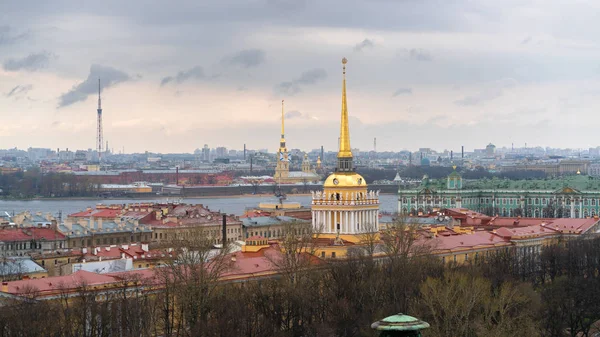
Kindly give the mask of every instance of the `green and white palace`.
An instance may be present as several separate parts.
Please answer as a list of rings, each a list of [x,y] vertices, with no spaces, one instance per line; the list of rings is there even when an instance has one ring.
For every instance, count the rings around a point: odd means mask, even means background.
[[[470,181],[464,180],[458,172],[454,171],[446,179],[432,180],[425,176],[418,187],[410,188],[400,185],[398,195],[398,211],[405,214],[412,214],[427,213],[443,208],[466,208],[492,216],[496,215],[505,216],[573,218],[593,217],[600,214],[600,179],[582,175],[578,175],[561,178],[552,178],[533,180],[482,179]]]

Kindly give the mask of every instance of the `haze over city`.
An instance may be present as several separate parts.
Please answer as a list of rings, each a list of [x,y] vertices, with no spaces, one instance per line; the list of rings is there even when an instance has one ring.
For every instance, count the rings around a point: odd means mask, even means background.
[[[103,78],[104,137],[112,148],[133,152],[190,152],[208,142],[234,148],[249,147],[276,150],[281,99],[286,99],[287,139],[291,147],[336,149],[340,109],[340,57],[348,57],[349,116],[354,148],[371,149],[373,137],[378,137],[378,151],[414,150],[421,147],[458,150],[462,144],[471,149],[492,141],[497,147],[519,145],[585,148],[597,145],[586,134],[591,134],[600,118],[595,111],[600,102],[598,30],[595,14],[600,8],[598,2],[520,1],[371,1],[367,2],[292,0],[222,1],[182,1],[176,4],[135,1],[72,2],[68,1],[7,1],[0,3],[0,112],[11,121],[0,124],[1,147],[95,148],[97,78]]]

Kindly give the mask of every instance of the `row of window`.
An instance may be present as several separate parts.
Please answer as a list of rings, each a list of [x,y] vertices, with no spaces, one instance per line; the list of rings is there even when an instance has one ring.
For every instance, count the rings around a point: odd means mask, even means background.
[[[106,238],[108,237],[100,238],[96,238],[93,242],[91,238],[85,239],[81,239],[79,243],[80,243],[80,247],[88,247],[92,246],[92,243],[95,243],[95,245],[108,245],[119,244],[123,243],[124,244],[130,242],[138,242],[142,241],[142,237],[139,233],[138,235],[131,235],[128,242],[127,237],[114,237]],[[148,233],[143,236],[144,241],[148,241],[150,239]],[[73,241],[73,248],[77,247],[77,241]],[[87,246],[86,244],[87,241]]]
[[[538,198],[528,198],[524,201],[529,205],[547,205],[552,199],[554,204],[562,204],[562,199]],[[423,200],[423,198],[419,198],[418,203],[433,204],[446,204],[449,202],[454,205],[456,199],[454,198],[430,198]],[[464,205],[480,203],[489,204],[493,202],[493,198],[467,198],[463,198]],[[517,205],[520,203],[518,198],[498,198],[496,202],[500,205]],[[590,205],[593,206],[600,205],[599,199],[591,198],[583,198],[583,205],[586,206]],[[406,203],[410,200],[411,203],[417,203],[417,197],[407,198],[405,197],[401,199],[402,203]],[[565,204],[570,206],[571,202],[570,198],[564,199]]]
[[[0,243],[0,251],[25,250],[32,249],[42,249],[42,243],[40,242],[23,242],[21,243]],[[58,246],[58,248],[63,248],[63,244],[61,241]]]
[[[281,237],[285,235],[285,231],[281,229],[276,229],[278,230],[272,229],[274,230],[269,230],[251,231],[246,233],[246,238],[253,236],[261,236],[267,238],[277,238]],[[293,229],[293,235],[309,234],[310,231],[309,228],[302,228],[300,229]]]

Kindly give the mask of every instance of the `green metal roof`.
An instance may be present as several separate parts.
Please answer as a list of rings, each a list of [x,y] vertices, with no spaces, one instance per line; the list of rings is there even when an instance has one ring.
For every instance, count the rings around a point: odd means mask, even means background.
[[[463,179],[462,190],[488,190],[492,189],[499,190],[559,190],[565,187],[570,187],[579,191],[600,191],[600,178],[582,175],[576,175],[559,178],[536,179],[526,180],[514,180],[494,178],[488,179],[467,180]],[[434,190],[443,190],[447,189],[447,179],[439,179],[433,180],[430,179],[426,182],[421,184],[421,187],[427,187]]]
[[[399,314],[387,317],[383,319],[372,324],[370,328],[382,331],[416,331],[428,328],[431,326],[428,323],[414,317],[400,313]]]

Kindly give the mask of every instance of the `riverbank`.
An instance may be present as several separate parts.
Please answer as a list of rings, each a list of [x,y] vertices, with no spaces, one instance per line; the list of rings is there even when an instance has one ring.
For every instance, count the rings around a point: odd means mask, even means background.
[[[96,196],[88,197],[38,197],[22,199],[12,198],[0,198],[0,201],[10,202],[11,201],[19,202],[38,201],[68,201],[105,200],[109,201],[114,200],[132,199],[133,200],[161,200],[168,199],[173,201],[181,199],[183,200],[192,199],[219,199],[242,198],[275,198],[274,194],[270,193],[252,194],[222,195],[188,195],[184,196],[172,195],[161,195],[148,193],[144,194],[126,195],[114,197],[108,197],[104,198]],[[311,196],[311,193],[296,193],[292,194],[287,194],[286,197],[294,197],[292,196],[304,197]],[[383,192],[379,195],[395,195],[395,193],[385,193]]]

